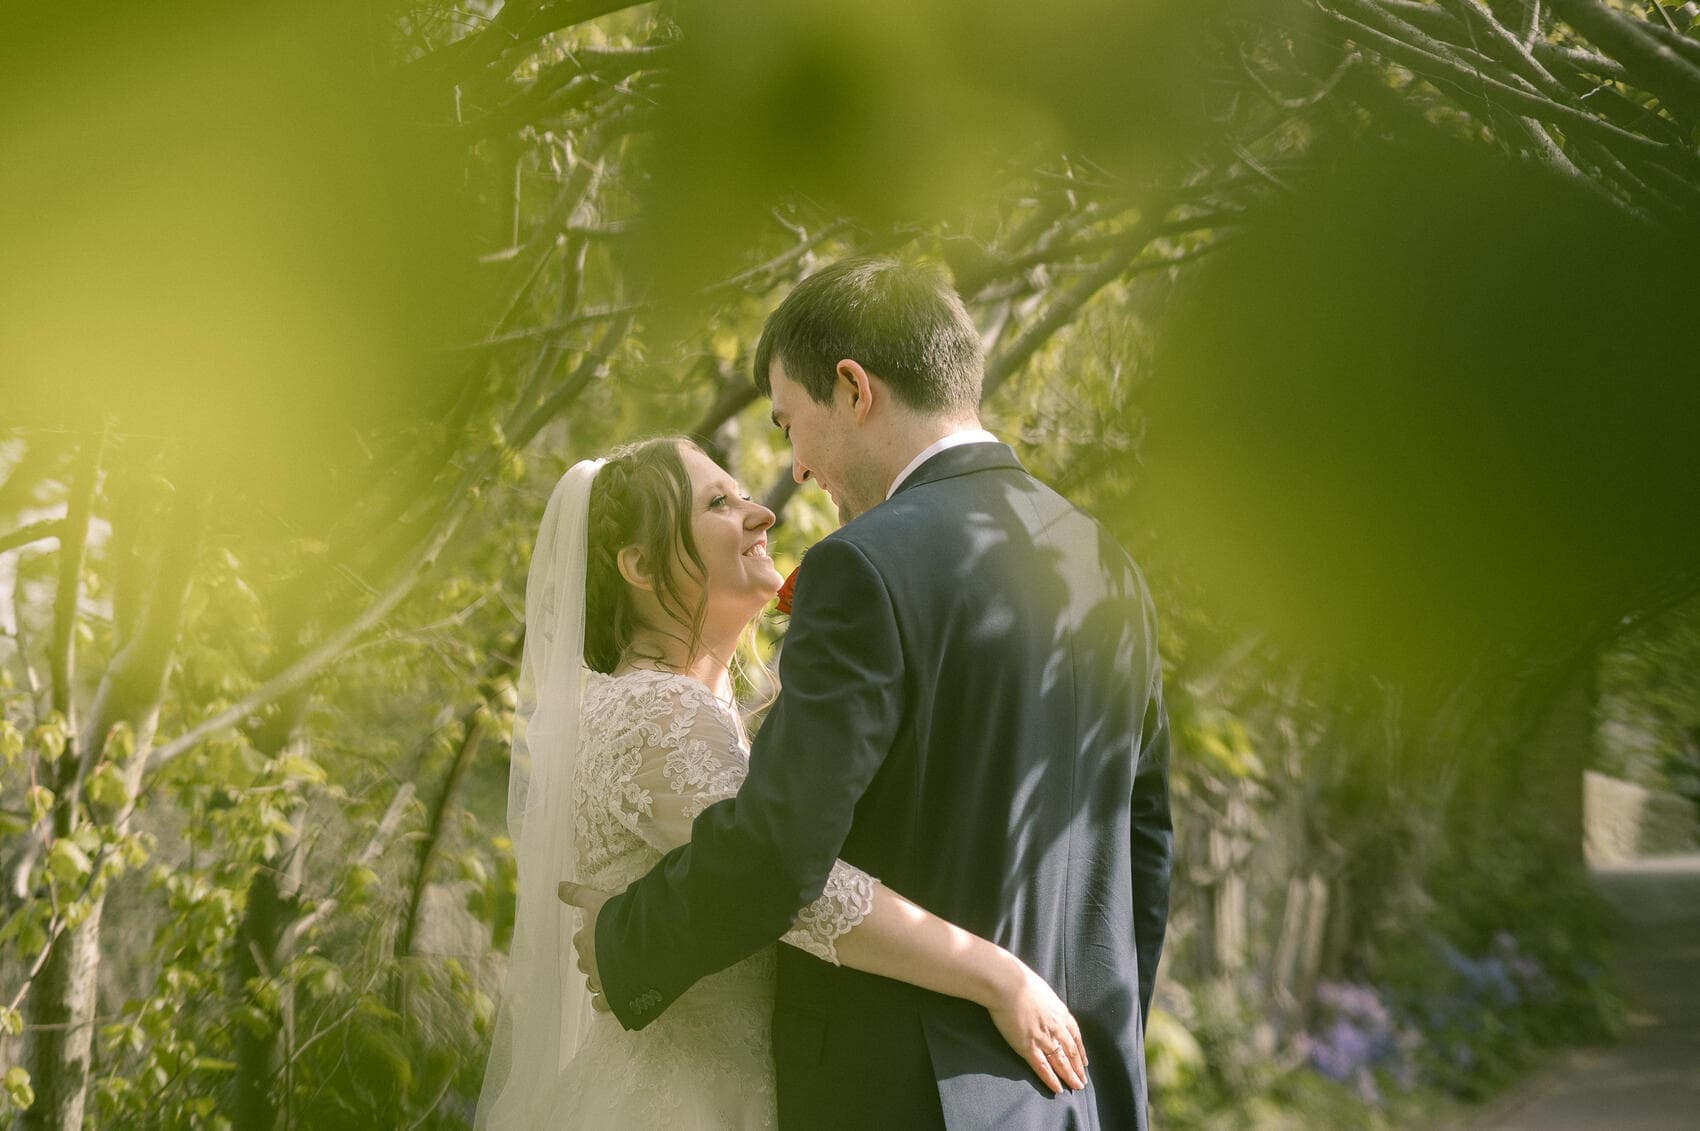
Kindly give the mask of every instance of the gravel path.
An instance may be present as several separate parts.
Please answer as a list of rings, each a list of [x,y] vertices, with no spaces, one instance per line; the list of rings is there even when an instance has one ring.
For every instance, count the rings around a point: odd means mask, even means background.
[[[1700,1131],[1700,854],[1654,858],[1596,871],[1599,888],[1621,914],[1617,966],[1632,997],[1630,1023],[1622,1041],[1611,1046],[1573,1050],[1474,1125],[1475,1131]]]

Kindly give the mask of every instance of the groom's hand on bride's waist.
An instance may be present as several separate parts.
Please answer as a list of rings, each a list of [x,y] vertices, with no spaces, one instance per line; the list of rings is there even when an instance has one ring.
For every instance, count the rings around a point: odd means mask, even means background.
[[[583,923],[573,936],[572,941],[576,952],[578,969],[585,974],[595,1010],[606,1013],[611,1011],[603,996],[596,957],[596,924],[601,908],[613,894],[570,881],[559,881],[557,888],[558,897],[564,902],[584,911]]]

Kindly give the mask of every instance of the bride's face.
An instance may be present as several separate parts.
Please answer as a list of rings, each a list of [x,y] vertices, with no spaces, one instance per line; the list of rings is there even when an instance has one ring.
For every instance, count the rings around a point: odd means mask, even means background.
[[[772,511],[748,498],[730,474],[697,449],[684,447],[680,454],[692,486],[692,535],[706,571],[707,596],[710,614],[740,606],[744,616],[752,616],[776,594],[783,580],[767,553],[767,532],[776,519]]]

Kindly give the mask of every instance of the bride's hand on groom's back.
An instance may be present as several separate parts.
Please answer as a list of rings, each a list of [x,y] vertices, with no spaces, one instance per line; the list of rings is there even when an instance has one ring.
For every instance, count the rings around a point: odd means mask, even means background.
[[[1053,1093],[1061,1093],[1065,1087],[1077,1090],[1085,1088],[1087,1061],[1080,1029],[1073,1015],[1047,982],[1013,955],[1009,955],[1009,963],[995,1000],[986,1003],[995,1025],[1010,1047],[1025,1060]]]

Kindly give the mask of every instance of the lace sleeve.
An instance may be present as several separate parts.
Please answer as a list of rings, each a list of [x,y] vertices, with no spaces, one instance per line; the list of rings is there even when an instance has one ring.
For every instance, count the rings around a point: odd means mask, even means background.
[[[735,795],[747,771],[747,751],[729,710],[700,685],[681,679],[656,683],[652,714],[642,727],[637,769],[615,817],[652,847],[664,853],[690,840],[692,822],[707,806]],[[799,912],[795,925],[781,940],[837,966],[836,940],[858,925],[871,910],[876,878],[839,860],[833,867],[821,896]]]
[[[690,840],[692,821],[712,803],[734,796],[745,775],[747,758],[731,717],[706,689],[682,678],[653,681],[642,696],[643,718],[634,735],[635,754],[630,788],[620,793],[615,818],[656,850],[664,853]]]
[[[859,869],[840,860],[835,862],[821,896],[799,913],[795,927],[780,940],[835,965],[840,965],[835,942],[863,921],[872,908],[876,879]]]

